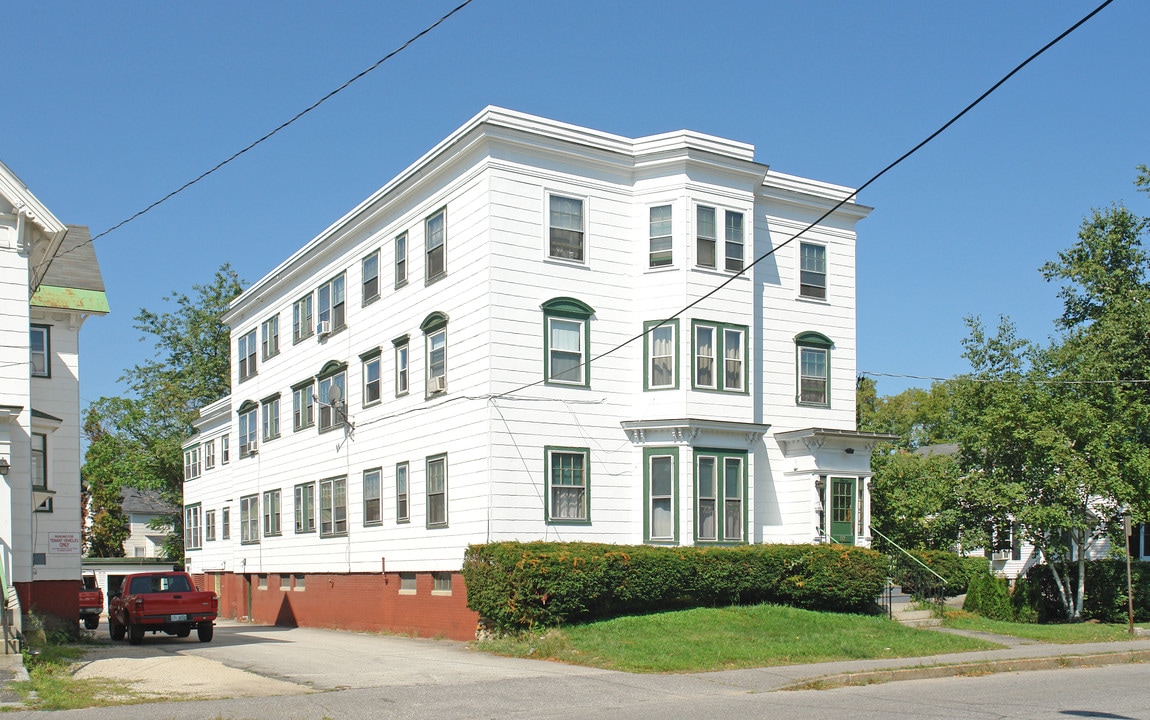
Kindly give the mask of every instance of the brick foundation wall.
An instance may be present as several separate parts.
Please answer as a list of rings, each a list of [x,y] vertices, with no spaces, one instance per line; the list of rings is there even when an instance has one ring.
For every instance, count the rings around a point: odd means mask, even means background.
[[[54,615],[62,620],[78,623],[79,617],[79,592],[81,585],[80,580],[64,580],[48,581],[41,581],[13,583],[20,601],[22,611],[26,613],[34,612],[40,615]]]
[[[479,615],[466,607],[466,588],[460,573],[451,573],[451,593],[433,592],[434,580],[432,573],[414,573],[416,590],[400,592],[400,573],[278,575],[204,573],[193,576],[200,589],[216,591],[220,596],[219,612],[222,617],[290,627],[312,627],[375,632],[387,632],[424,637],[441,637],[464,641],[474,639]],[[261,577],[266,578],[266,588],[260,588]],[[283,578],[287,578],[286,589],[281,587]]]

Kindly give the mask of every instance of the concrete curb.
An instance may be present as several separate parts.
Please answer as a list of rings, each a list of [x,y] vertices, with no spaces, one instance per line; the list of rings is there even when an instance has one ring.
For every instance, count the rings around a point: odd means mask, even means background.
[[[983,675],[987,674],[1082,667],[1096,667],[1117,664],[1150,662],[1150,650],[1130,651],[1084,655],[1071,655],[976,662],[945,665],[901,668],[838,674],[808,680],[778,688],[784,690],[830,689],[839,687],[865,685],[910,680]]]

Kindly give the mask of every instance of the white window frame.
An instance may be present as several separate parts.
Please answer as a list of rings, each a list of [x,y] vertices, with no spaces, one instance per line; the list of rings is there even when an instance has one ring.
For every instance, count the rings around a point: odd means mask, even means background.
[[[261,404],[261,439],[265,442],[276,439],[280,436],[280,415],[279,408],[280,398],[277,396],[265,399]]]
[[[678,447],[650,447],[644,449],[644,473],[646,504],[645,542],[678,544]],[[656,488],[655,460],[664,460],[669,464],[670,481],[666,488]],[[668,532],[656,534],[655,527],[655,519],[657,511],[665,511],[668,516]]]
[[[30,373],[32,377],[51,378],[51,325],[31,325],[29,346],[30,350]],[[38,335],[42,338],[38,343],[35,339]],[[38,367],[37,358],[41,359]]]
[[[197,503],[191,505],[185,506],[184,515],[184,539],[185,549],[193,550],[202,548],[203,544],[202,533],[202,508],[201,504]]]
[[[294,489],[294,500],[295,534],[301,534],[312,533],[316,531],[316,482],[309,482],[296,485]]]
[[[279,354],[280,350],[279,343],[278,313],[264,320],[261,324],[261,359],[266,360]]]
[[[196,445],[191,447],[186,448],[184,452],[184,474],[185,480],[193,480],[198,478],[202,475],[200,453],[200,446]],[[33,445],[34,449],[36,438],[42,438],[47,437],[40,434],[33,433]],[[36,483],[36,476],[34,471],[32,479],[33,487],[42,487]]]
[[[230,507],[224,507],[221,511],[221,517],[220,532],[222,540],[230,540]]]
[[[313,336],[315,329],[314,317],[313,294],[309,293],[293,303],[293,343],[298,343]]]
[[[746,215],[743,211],[724,210],[724,269],[728,272],[737,273],[742,271],[746,264]],[[732,220],[738,218],[738,231],[737,236],[733,231]],[[737,247],[738,253],[734,253]]]
[[[202,443],[203,467],[204,471],[210,470],[214,468],[216,463],[215,444],[215,439],[213,438]]]
[[[282,492],[278,489],[265,491],[263,494],[263,533],[264,537],[281,535],[281,508]]]
[[[346,327],[346,273],[341,273],[319,286],[316,294],[317,300],[317,312],[316,317],[317,323],[330,322],[330,332],[334,333]]]
[[[447,351],[446,326],[425,334],[426,372],[426,396],[438,395],[446,392],[446,357]],[[438,387],[436,380],[439,376],[444,378],[442,389]],[[438,360],[434,359],[437,353],[442,357]]]
[[[396,464],[396,523],[408,523],[410,520],[410,480],[409,463],[405,461]]]
[[[649,269],[658,269],[674,267],[673,242],[673,205],[668,203],[649,207],[648,216],[648,230],[649,240],[648,265]],[[666,210],[666,217],[655,217]]]
[[[829,348],[822,348],[799,344],[797,348],[799,388],[797,404],[807,406],[824,407],[829,406],[830,356]],[[806,387],[812,383],[821,383],[822,389],[822,400],[808,399]],[[812,358],[821,356],[822,374],[811,374],[807,371],[810,366],[807,361],[808,356]]]
[[[394,285],[397,289],[406,285],[408,281],[407,262],[407,253],[408,233],[404,232],[397,236],[394,241]]]
[[[547,487],[546,502],[546,521],[551,524],[590,524],[590,452],[588,448],[556,447],[547,446],[545,450],[545,474]],[[572,512],[570,497],[577,498]]]
[[[363,406],[367,407],[378,404],[382,401],[381,355],[377,354],[362,361],[363,365]]]
[[[726,450],[696,449],[694,453],[693,477],[695,492],[694,523],[696,544],[741,544],[746,542],[748,453]],[[705,461],[710,461],[713,474],[709,480],[714,483],[709,494],[704,494],[703,482],[705,474],[702,470]],[[704,506],[710,502],[713,530],[704,533]],[[728,476],[733,461],[736,466],[737,474],[733,495]],[[732,514],[735,522],[731,522]]]
[[[717,221],[719,211],[716,207],[699,203],[696,207],[695,220],[695,261],[697,266],[713,270],[717,269],[718,248]],[[710,217],[710,235],[704,235],[704,226],[703,215],[709,213]],[[709,255],[712,260],[709,264],[705,262],[704,258]]]
[[[342,396],[341,403],[346,406],[347,391],[346,386],[346,370],[342,370],[318,380],[318,402],[319,406],[318,419],[318,428],[321,433],[331,431],[344,425],[344,415],[328,401],[331,386],[336,385],[340,387]]]
[[[548,259],[571,263],[584,264],[588,262],[587,232],[588,198],[575,195],[557,192],[547,192],[546,197],[546,207],[547,219],[546,223],[545,252]],[[578,203],[578,227],[569,227],[562,224],[556,224],[556,220],[562,220],[570,215],[562,205],[564,203]],[[555,235],[556,231],[562,233],[567,232],[578,236],[572,241],[563,240],[557,244]],[[567,244],[575,248],[571,250],[563,249]]]
[[[253,407],[243,412],[239,413],[238,424],[241,457],[248,457],[252,455],[252,450],[253,446],[258,447],[255,443],[257,439],[259,431],[259,421],[257,415],[257,407]]]
[[[382,500],[381,493],[382,469],[378,467],[363,471],[363,525],[368,526],[382,525]]]
[[[677,389],[679,385],[679,327],[677,317],[666,321],[652,321],[644,323],[644,354],[645,370],[644,374],[645,390],[656,390]],[[655,383],[657,361],[668,362],[670,363],[669,382]],[[670,333],[670,355],[656,355],[660,350],[656,348],[664,343],[657,338]]]
[[[258,494],[240,497],[241,537],[241,544],[252,544],[259,543],[260,516],[259,507],[259,498]]]
[[[407,395],[410,390],[410,355],[409,340],[405,337],[403,340],[395,343],[395,366],[396,370],[395,383],[395,393],[396,397]]]
[[[426,457],[425,474],[426,507],[427,511],[426,528],[439,528],[448,526],[448,473],[447,456],[445,453]]]
[[[425,283],[430,284],[446,275],[446,208],[441,208],[424,219],[425,246]]]
[[[376,300],[381,296],[380,279],[380,253],[378,249],[361,259],[361,304],[365,306]]]
[[[315,422],[315,399],[313,393],[313,382],[307,382],[306,384],[294,386],[292,390],[293,394],[293,431],[298,432],[314,426]]]
[[[798,263],[799,268],[798,277],[798,286],[799,296],[804,299],[826,301],[828,297],[828,249],[826,245],[812,242],[801,242],[799,246]],[[808,248],[812,251],[821,251],[821,257],[812,256],[808,259]]]
[[[217,529],[216,518],[216,510],[209,510],[204,513],[204,538],[205,542],[211,542],[216,540]]]
[[[318,487],[319,511],[318,525],[321,538],[344,536],[348,535],[348,501],[346,476],[321,480]]]
[[[257,370],[256,357],[257,346],[256,341],[256,331],[254,328],[237,339],[238,379],[242,382],[255,375]]]
[[[692,325],[692,388],[698,390],[710,390],[744,394],[748,392],[748,365],[747,356],[749,344],[749,327],[706,320],[693,320]],[[703,329],[712,332],[711,354],[706,355],[701,351],[705,345],[700,340],[700,333]],[[702,382],[700,373],[701,365],[700,360],[710,360],[712,383]],[[726,355],[733,338],[738,338],[739,356],[732,359]],[[731,371],[732,363],[737,363],[737,382],[731,382]]]
[[[221,465],[227,465],[230,461],[230,440],[229,436],[222,436],[220,439],[220,445]]]

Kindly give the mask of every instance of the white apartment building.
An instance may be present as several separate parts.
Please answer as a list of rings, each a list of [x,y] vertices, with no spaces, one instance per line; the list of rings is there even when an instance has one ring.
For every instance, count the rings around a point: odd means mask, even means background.
[[[225,318],[232,334],[232,394],[203,410],[196,435],[185,444],[185,542],[191,569],[222,594],[222,614],[287,623],[470,636],[475,626],[458,572],[467,545],[507,539],[680,545],[836,542],[868,545],[870,450],[882,436],[855,432],[855,226],[870,210],[850,199],[798,239],[790,239],[852,193],[847,188],[771,171],[747,144],[686,131],[632,139],[489,106],[236,298]]]

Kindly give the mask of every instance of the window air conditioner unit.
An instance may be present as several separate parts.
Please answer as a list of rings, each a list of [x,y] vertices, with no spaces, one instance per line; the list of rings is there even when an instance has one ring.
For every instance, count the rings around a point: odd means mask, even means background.
[[[322,336],[326,336],[331,334],[331,325],[330,321],[320,321],[317,325],[317,335]]]
[[[1007,561],[1011,559],[1011,550],[999,550],[992,552],[991,559],[995,561]]]
[[[441,392],[445,391],[446,384],[446,379],[444,375],[434,376],[431,379],[431,392]]]
[[[255,439],[241,449],[245,455],[253,455],[257,454],[258,449],[257,442]]]

